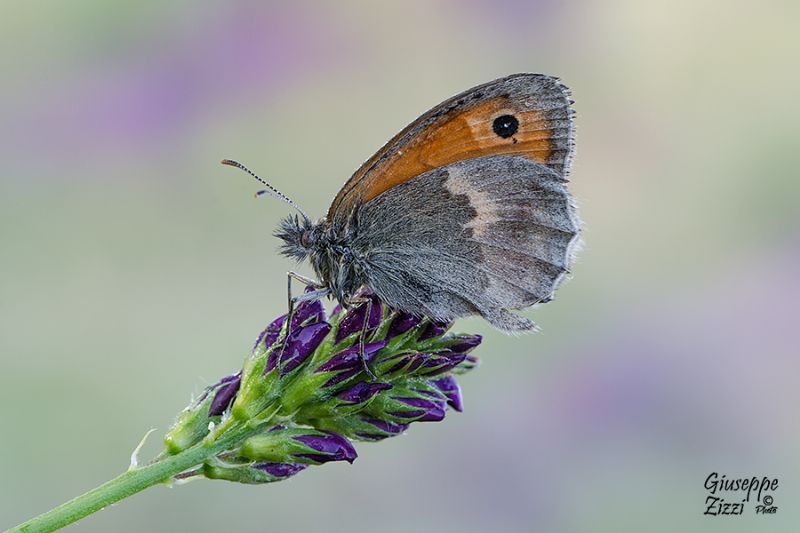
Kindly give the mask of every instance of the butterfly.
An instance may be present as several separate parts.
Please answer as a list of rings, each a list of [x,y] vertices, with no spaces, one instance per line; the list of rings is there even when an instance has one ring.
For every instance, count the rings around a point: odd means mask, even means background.
[[[345,306],[367,302],[362,291],[366,288],[392,309],[442,322],[477,314],[502,331],[523,331],[535,328],[533,321],[514,312],[550,300],[572,265],[580,233],[580,221],[566,183],[574,148],[574,123],[569,90],[554,76],[522,73],[487,82],[448,99],[413,121],[359,168],[336,195],[325,217],[313,221],[295,203],[234,160],[222,161],[247,171],[270,188],[265,192],[282,198],[300,213],[283,219],[274,235],[283,241],[281,254],[299,261],[309,260],[319,282],[290,272],[289,283],[297,278],[317,290],[290,300],[290,311],[299,300],[329,295]]]

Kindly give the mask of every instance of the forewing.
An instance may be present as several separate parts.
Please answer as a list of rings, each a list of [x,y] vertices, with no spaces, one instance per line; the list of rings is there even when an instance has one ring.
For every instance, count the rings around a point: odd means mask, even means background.
[[[363,205],[357,212],[357,236],[353,249],[363,255],[369,284],[381,298],[406,310],[445,320],[469,314],[480,314],[502,329],[529,329],[533,323],[508,312],[508,309],[521,309],[549,299],[570,267],[579,232],[579,222],[564,177],[546,165],[518,156],[499,155],[466,160],[424,173],[389,190]]]
[[[390,189],[428,171],[460,161],[496,154],[515,155],[543,164],[562,176],[567,176],[573,149],[573,135],[571,102],[568,89],[556,78],[540,74],[516,74],[481,85],[451,98],[424,114],[398,134],[357,170],[336,196],[328,212],[328,221],[348,216],[355,207],[371,200]],[[497,119],[509,117],[508,122]]]

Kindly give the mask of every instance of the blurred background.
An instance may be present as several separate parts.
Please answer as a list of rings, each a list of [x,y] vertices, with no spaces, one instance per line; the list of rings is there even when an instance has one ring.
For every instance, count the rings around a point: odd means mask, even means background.
[[[582,208],[586,245],[573,275],[552,303],[527,313],[542,327],[539,334],[508,338],[478,320],[463,320],[458,329],[485,334],[481,367],[461,380],[467,408],[438,424],[415,424],[406,435],[377,444],[360,444],[357,462],[313,468],[286,482],[258,487],[203,481],[172,489],[155,487],[72,527],[77,531],[386,531],[797,531],[800,502],[797,302],[800,297],[800,188],[798,162],[798,2],[493,0],[377,2],[195,2],[120,3],[80,0],[68,3],[5,1],[0,19],[0,492],[0,528],[9,527],[104,482],[127,467],[130,452],[149,428],[159,428],[142,453],[152,457],[174,415],[204,386],[238,369],[257,332],[285,307],[285,273],[293,264],[277,255],[272,229],[288,207],[274,200],[251,198],[258,185],[243,174],[219,165],[221,157],[240,159],[319,216],[347,177],[392,135],[431,106],[468,87],[518,71],[558,74],[573,90],[578,116],[578,149],[571,186]],[[703,483],[712,470],[730,476],[768,476],[780,479],[774,516],[705,517]]]

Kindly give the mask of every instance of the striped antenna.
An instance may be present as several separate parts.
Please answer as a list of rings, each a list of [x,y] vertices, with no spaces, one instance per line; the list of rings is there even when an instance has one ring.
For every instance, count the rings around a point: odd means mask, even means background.
[[[223,159],[221,163],[228,166],[236,167],[244,171],[264,185],[268,189],[257,191],[256,196],[267,194],[285,202],[298,211],[306,220],[310,219],[307,215],[296,203],[273,186],[261,178],[242,164],[236,161],[228,159]]]

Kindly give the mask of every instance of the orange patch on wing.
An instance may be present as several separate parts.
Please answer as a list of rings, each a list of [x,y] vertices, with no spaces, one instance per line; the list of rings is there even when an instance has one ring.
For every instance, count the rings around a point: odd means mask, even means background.
[[[518,155],[544,164],[551,153],[551,140],[553,133],[540,110],[516,110],[509,97],[501,96],[470,107],[461,113],[445,115],[407,142],[397,151],[373,167],[385,151],[380,151],[361,167],[351,179],[352,186],[344,188],[334,201],[333,208],[340,208],[345,196],[352,191],[347,200],[347,204],[357,201],[366,202],[386,191],[425,172],[460,161],[485,156],[503,154]],[[493,131],[493,121],[501,115],[513,115],[519,122],[518,130],[508,138],[501,137]],[[404,131],[386,145],[393,145],[395,140],[403,136]]]

